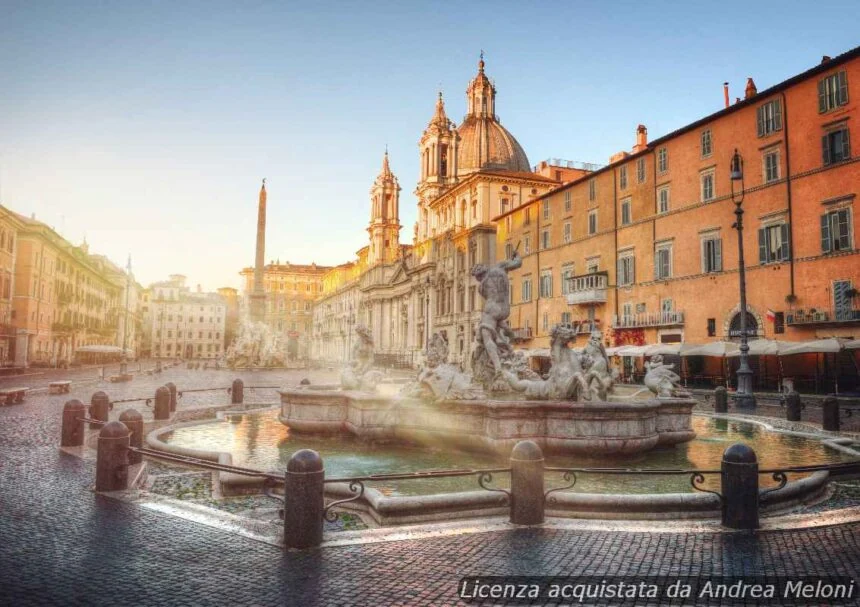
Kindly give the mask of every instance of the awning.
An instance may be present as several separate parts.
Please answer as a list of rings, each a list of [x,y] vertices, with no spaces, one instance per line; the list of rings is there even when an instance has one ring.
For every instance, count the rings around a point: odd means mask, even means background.
[[[844,348],[847,350],[851,350],[860,349],[860,339],[855,339],[844,343]]]
[[[681,351],[681,356],[700,356],[723,357],[739,351],[739,344],[732,342],[720,341],[716,341],[707,344],[697,345],[685,345]]]
[[[799,342],[783,350],[779,355],[785,355],[809,353],[835,353],[841,351],[849,340],[836,338],[823,339],[803,342]]]

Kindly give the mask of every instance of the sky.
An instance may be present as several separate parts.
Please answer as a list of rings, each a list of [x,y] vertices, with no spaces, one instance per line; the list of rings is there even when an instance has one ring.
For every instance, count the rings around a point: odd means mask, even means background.
[[[254,263],[257,198],[262,177],[268,178],[267,260],[333,265],[351,260],[366,242],[370,208],[368,194],[387,146],[392,169],[401,182],[401,242],[411,242],[416,212],[415,188],[419,169],[418,140],[432,115],[438,89],[444,92],[448,116],[459,123],[465,113],[465,91],[484,49],[487,73],[497,83],[497,115],[523,146],[532,165],[551,157],[606,164],[610,154],[633,147],[636,125],[645,123],[651,140],[722,108],[722,82],[729,81],[732,98],[742,95],[747,76],[762,90],[860,44],[860,1],[832,0],[823,12],[806,2],[446,2],[323,2],[0,1],[0,204],[48,223],[75,244],[83,241],[122,265],[130,254],[136,279],[145,285],[179,272],[206,289],[241,285],[239,270]]]

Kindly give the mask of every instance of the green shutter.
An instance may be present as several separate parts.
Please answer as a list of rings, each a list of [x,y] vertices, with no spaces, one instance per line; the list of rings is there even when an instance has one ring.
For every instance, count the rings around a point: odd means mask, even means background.
[[[790,237],[789,224],[785,223],[780,226],[781,238],[780,256],[780,260],[784,261],[789,259],[790,255]]]
[[[782,117],[781,104],[780,100],[775,100],[772,102],[773,106],[773,130],[778,131],[782,129]]]
[[[839,246],[840,250],[847,250],[850,246],[850,214],[848,209],[843,209],[838,211],[837,215],[838,227],[838,232]]]
[[[660,279],[660,252],[657,250],[655,250],[654,261],[654,276],[655,280]]]
[[[849,131],[847,127],[842,131],[842,155],[841,160],[846,160],[851,157]]]
[[[822,138],[822,159],[825,166],[829,165],[831,162],[831,158],[829,146],[829,136],[825,134]]]
[[[821,233],[821,245],[823,253],[828,253],[832,251],[832,238],[830,228],[830,220],[828,214],[825,214],[820,217]]]
[[[635,283],[635,258],[630,256],[629,261],[629,266],[628,281],[631,285]]]
[[[819,114],[825,112],[827,108],[826,103],[826,78],[818,81],[819,110]]]
[[[758,137],[762,137],[764,134],[764,106],[760,106],[757,110],[757,131]]]
[[[721,246],[721,239],[713,239],[714,255],[714,261],[715,259],[714,267],[714,271],[722,271]]]
[[[848,103],[848,98],[847,75],[845,71],[840,71],[837,76],[837,105],[843,105]]]
[[[760,265],[767,263],[767,255],[766,236],[764,227],[758,230],[759,256]]]

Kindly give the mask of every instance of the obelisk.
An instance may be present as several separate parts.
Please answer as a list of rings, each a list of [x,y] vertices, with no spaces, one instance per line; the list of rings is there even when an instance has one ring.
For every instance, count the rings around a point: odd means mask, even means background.
[[[257,232],[256,239],[256,250],[253,291],[250,296],[250,312],[251,320],[255,322],[261,322],[265,320],[266,297],[264,286],[265,233],[266,227],[266,200],[267,196],[264,177],[259,195]]]

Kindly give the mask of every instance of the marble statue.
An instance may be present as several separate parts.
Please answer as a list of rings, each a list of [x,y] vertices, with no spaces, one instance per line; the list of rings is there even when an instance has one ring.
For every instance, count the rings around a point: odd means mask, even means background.
[[[521,379],[511,371],[503,370],[503,375],[514,391],[523,392],[528,399],[545,400],[578,400],[585,387],[584,375],[580,359],[569,346],[570,342],[575,339],[576,333],[573,328],[557,325],[551,333],[551,367],[546,379]]]
[[[226,363],[231,369],[242,368],[274,368],[283,367],[287,358],[287,350],[285,341],[265,323],[253,321],[246,317],[241,320],[237,336],[225,354]]]
[[[382,372],[372,369],[374,360],[374,344],[369,328],[359,324],[356,328],[357,341],[352,348],[350,360],[344,368],[341,374],[341,384],[343,389],[350,390],[360,389],[372,392],[382,377]]]
[[[679,398],[688,397],[692,396],[689,392],[679,386],[681,378],[673,370],[674,364],[664,364],[662,356],[658,354],[651,356],[650,360],[644,364],[647,370],[644,380],[644,385],[654,393],[657,397],[670,398],[674,397]]]
[[[605,401],[608,395],[612,390],[617,377],[617,369],[611,368],[602,340],[602,335],[600,331],[593,331],[581,357],[581,364],[584,371],[583,380],[582,400],[595,400]]]
[[[425,354],[425,364],[419,371],[416,381],[404,387],[400,394],[410,397],[441,400],[474,400],[485,396],[481,386],[474,383],[470,375],[461,371],[457,365],[448,362],[449,349],[447,340],[441,334],[435,333],[428,344]]]

